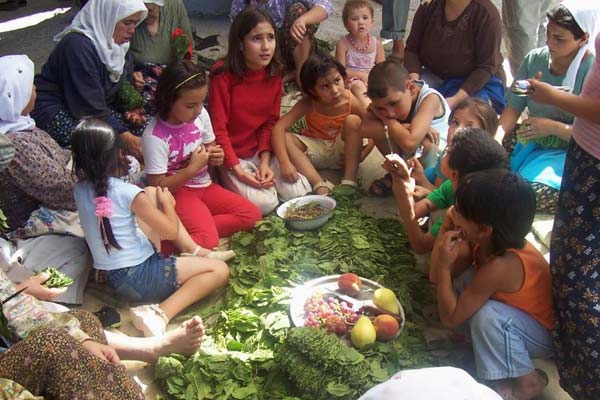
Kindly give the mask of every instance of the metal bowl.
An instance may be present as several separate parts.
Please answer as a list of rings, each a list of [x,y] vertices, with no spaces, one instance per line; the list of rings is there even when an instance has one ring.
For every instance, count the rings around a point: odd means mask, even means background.
[[[304,231],[317,229],[327,222],[333,215],[333,211],[336,206],[336,201],[331,197],[320,195],[309,195],[290,200],[279,206],[277,210],[277,214],[280,218],[284,219],[291,229]],[[289,207],[293,205],[297,206],[301,206],[316,201],[320,203],[322,207],[329,209],[329,211],[324,214],[312,219],[290,219],[285,217],[286,212]]]

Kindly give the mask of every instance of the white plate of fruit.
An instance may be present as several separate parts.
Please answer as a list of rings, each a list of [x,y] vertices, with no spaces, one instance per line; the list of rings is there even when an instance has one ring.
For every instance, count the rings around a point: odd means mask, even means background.
[[[346,273],[341,275],[332,275],[319,278],[309,281],[294,290],[290,308],[290,316],[293,325],[323,328],[342,336],[349,335],[354,346],[360,348],[377,340],[386,341],[396,339],[404,325],[405,317],[404,311],[395,294],[390,290],[371,280],[360,277],[352,273]]]

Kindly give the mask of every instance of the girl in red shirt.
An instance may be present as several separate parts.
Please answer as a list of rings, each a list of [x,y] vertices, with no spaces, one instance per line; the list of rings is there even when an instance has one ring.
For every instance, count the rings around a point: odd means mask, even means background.
[[[274,124],[279,119],[282,89],[281,64],[276,53],[275,27],[271,18],[262,11],[251,7],[236,15],[229,33],[229,47],[226,57],[214,65],[210,79],[209,94],[209,111],[217,143],[224,149],[224,167],[221,171],[222,182],[225,187],[240,194],[258,206],[264,215],[272,211],[278,204],[278,195],[283,201],[306,194],[311,190],[308,180],[304,177],[293,183],[284,182],[280,177],[278,164],[275,158],[271,156],[271,135]]]

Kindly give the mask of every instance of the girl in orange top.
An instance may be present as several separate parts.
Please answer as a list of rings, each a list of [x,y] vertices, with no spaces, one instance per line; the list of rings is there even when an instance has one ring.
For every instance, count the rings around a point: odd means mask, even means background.
[[[367,111],[344,85],[345,69],[339,62],[329,55],[323,54],[313,54],[303,65],[300,72],[300,80],[305,96],[285,115],[274,125],[272,136],[272,146],[280,166],[281,178],[288,182],[297,182],[300,173],[306,177],[317,194],[330,194],[334,186],[321,177],[315,168],[340,169],[343,165],[343,128],[346,117],[351,114],[357,115],[362,118]],[[304,116],[308,127],[299,135],[288,132],[289,128]],[[371,144],[364,147],[361,161],[374,146]]]
[[[470,330],[478,375],[482,379],[489,380],[491,385],[503,398],[523,400],[530,399],[540,394],[547,383],[547,376],[541,371],[534,369],[532,358],[549,357],[553,354],[551,332],[553,325],[551,277],[547,261],[535,248],[524,239],[530,228],[535,214],[535,195],[529,184],[514,173],[502,170],[488,170],[475,173],[467,177],[457,189],[455,206],[449,210],[432,254],[430,277],[437,286],[438,309],[442,323],[449,327],[456,327],[466,322]],[[452,276],[460,276],[453,283]]]

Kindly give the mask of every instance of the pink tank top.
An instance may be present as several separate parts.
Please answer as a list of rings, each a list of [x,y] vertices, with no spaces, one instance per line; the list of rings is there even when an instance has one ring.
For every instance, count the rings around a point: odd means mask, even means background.
[[[348,49],[346,55],[346,68],[352,70],[369,73],[375,64],[377,52],[377,38],[369,34],[372,50],[362,51],[355,48],[349,39],[350,34],[343,37],[346,41]]]

